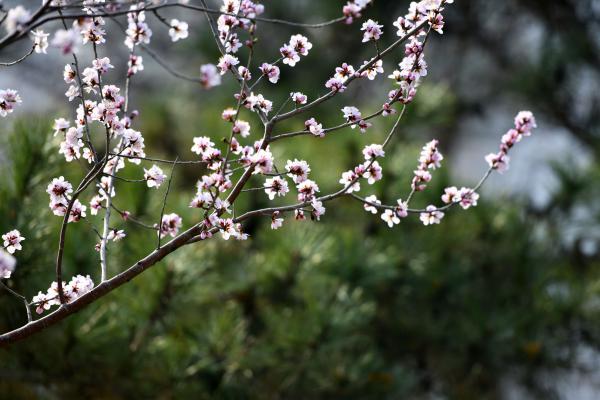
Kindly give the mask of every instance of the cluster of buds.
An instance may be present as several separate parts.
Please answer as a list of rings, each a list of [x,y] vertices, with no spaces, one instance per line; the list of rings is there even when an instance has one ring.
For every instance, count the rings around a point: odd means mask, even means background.
[[[532,129],[537,128],[536,120],[532,113],[528,111],[521,111],[515,118],[515,128],[508,131],[502,138],[499,153],[490,153],[484,158],[491,168],[496,170],[501,173],[509,169],[510,158],[508,154],[510,150],[516,143],[520,142],[523,137],[530,136]]]

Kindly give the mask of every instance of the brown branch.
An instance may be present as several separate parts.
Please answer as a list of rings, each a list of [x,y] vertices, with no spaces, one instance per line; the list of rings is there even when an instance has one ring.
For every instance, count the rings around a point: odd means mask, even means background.
[[[89,292],[78,298],[72,302],[63,304],[55,311],[39,319],[19,328],[7,333],[0,335],[0,347],[4,347],[29,337],[34,334],[50,327],[63,320],[70,315],[82,309],[86,306],[116,289],[129,281],[160,261],[169,254],[186,244],[193,237],[201,233],[202,229],[200,225],[195,225],[165,245],[149,254],[149,255],[142,259],[123,272],[101,283]]]
[[[390,53],[397,47],[419,32],[420,32],[423,27],[428,24],[428,20],[426,20],[418,25],[403,36],[390,45],[377,56],[371,59],[372,60],[357,70],[355,74],[347,79],[344,86],[347,86],[359,77],[361,73],[371,67],[378,61]],[[312,102],[302,107],[299,107],[287,113],[277,116],[272,119],[273,122],[277,122],[288,119],[304,112],[332,98],[339,92],[335,91],[331,91],[326,94],[318,98]]]
[[[1,61],[0,66],[12,66],[17,64],[23,61],[27,58],[33,53],[35,49],[35,44],[29,51],[28,53],[16,60],[11,62],[2,62]]]
[[[15,30],[0,40],[0,49],[22,38],[28,32],[51,21],[63,18],[63,17],[56,15],[47,16],[42,18],[46,11],[50,11],[68,9],[67,7],[49,7],[50,0],[47,1],[32,17],[26,27],[21,30]],[[340,17],[327,21],[319,23],[309,24],[283,20],[259,17],[255,17],[250,20],[256,21],[282,25],[286,25],[308,29],[316,29],[325,27],[345,21],[345,17]],[[173,3],[155,5],[147,5],[135,11],[151,11],[169,8],[177,7],[204,12],[208,14],[236,16],[235,14],[227,13],[204,6],[197,6],[189,4]],[[83,13],[65,14],[64,18],[70,19],[74,19],[96,17],[105,17],[110,18],[125,15],[133,12],[128,9],[126,10],[111,12],[103,12],[92,14]],[[244,17],[242,19],[251,19]]]

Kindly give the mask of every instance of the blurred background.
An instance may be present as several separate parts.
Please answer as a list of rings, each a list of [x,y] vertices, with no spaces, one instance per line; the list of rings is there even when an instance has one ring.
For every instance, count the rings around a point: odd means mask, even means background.
[[[494,0],[456,1],[447,11],[445,34],[433,36],[426,50],[429,73],[384,161],[384,181],[362,190],[389,203],[406,196],[421,145],[433,138],[440,139],[445,168],[436,172],[429,190],[415,197],[415,207],[437,202],[444,187],[474,185],[487,167],[482,156],[495,150],[517,111],[529,108],[537,117],[539,129],[516,147],[510,171],[488,180],[476,209],[450,211],[440,226],[423,227],[415,216],[392,230],[350,199],[330,203],[321,223],[286,221],[282,230],[271,232],[268,219],[249,221],[247,242],[208,241],[185,247],[123,287],[52,328],[0,352],[0,399],[181,399],[596,399],[600,397],[600,161],[600,0]],[[49,213],[45,186],[59,174],[75,182],[82,172],[63,162],[50,126],[55,118],[74,116],[63,95],[62,67],[71,60],[50,48],[47,56],[34,55],[18,66],[0,70],[0,87],[20,90],[23,104],[0,124],[0,232],[18,228],[26,238],[17,269],[7,284],[30,298],[52,281],[60,220]],[[218,141],[227,135],[227,126],[218,115],[233,104],[234,83],[228,77],[221,87],[209,91],[169,75],[144,52],[145,71],[133,79],[131,105],[141,113],[135,127],[144,133],[149,156],[192,159],[190,148],[194,136],[207,135]],[[283,68],[280,84],[258,89],[278,107],[290,91],[302,91],[313,99],[324,91],[323,84],[342,61],[358,65],[374,51],[360,42],[359,23],[307,30],[260,24],[255,61],[273,61],[290,34],[303,33],[316,45],[295,69]],[[280,163],[289,158],[306,158],[323,193],[339,188],[339,175],[360,160],[362,146],[382,141],[393,120],[380,118],[365,136],[347,128],[321,140],[304,136],[273,145]],[[178,72],[198,77],[200,64],[216,62],[218,55],[202,14],[170,9],[160,14],[189,22],[190,39],[171,44],[166,28],[148,15],[153,32],[151,48]],[[358,85],[311,114],[328,127],[342,122],[341,107],[355,104],[366,114],[378,109],[393,85],[382,75],[372,84]],[[88,223],[71,225],[65,261],[66,276],[86,273],[99,280],[98,254],[93,250],[96,239]],[[343,1],[265,0],[266,16],[314,23],[339,16]],[[113,226],[126,229],[128,237],[110,247],[110,274],[122,271],[153,248],[156,235],[116,219]],[[163,192],[118,181],[116,206],[150,223],[158,221]],[[187,227],[200,216],[187,206],[203,169],[177,166],[166,212],[178,212]],[[108,21],[110,39],[99,51],[116,65],[107,78],[122,87],[127,53],[119,27]],[[364,14],[384,24],[386,44],[396,37],[392,22],[407,11],[409,1],[377,0]],[[0,331],[5,332],[27,322],[19,300],[0,291]],[[236,211],[268,205],[263,192],[249,192],[242,196]],[[30,44],[22,42],[2,51],[2,62],[20,57]],[[299,116],[278,127],[278,133],[301,129],[305,118]],[[260,139],[260,122],[248,113],[241,117],[252,122],[252,140]],[[402,50],[385,62],[386,75],[402,57]],[[4,2],[7,9],[19,3],[35,9],[40,1]],[[140,179],[140,169],[128,166],[123,176]],[[83,65],[91,61],[88,47],[80,55]],[[90,224],[100,225],[100,217],[91,217]]]

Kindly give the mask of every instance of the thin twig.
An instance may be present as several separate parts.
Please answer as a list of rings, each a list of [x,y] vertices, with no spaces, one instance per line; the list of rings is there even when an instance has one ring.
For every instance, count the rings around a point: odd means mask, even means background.
[[[168,196],[170,191],[172,181],[177,159],[176,159],[172,166],[171,171],[170,177],[168,182],[166,191],[164,197],[161,211],[160,218],[158,224],[158,238],[157,249],[158,251],[161,247],[162,223],[163,218]]]
[[[15,65],[23,61],[33,53],[35,49],[35,44],[29,51],[29,52],[20,58],[14,61],[10,62],[0,62],[0,66],[10,66]]]
[[[29,323],[33,322],[32,321],[32,317],[30,308],[27,300],[26,297],[20,294],[13,290],[0,280],[0,285],[6,290],[13,295],[23,300],[26,310],[27,318]]]

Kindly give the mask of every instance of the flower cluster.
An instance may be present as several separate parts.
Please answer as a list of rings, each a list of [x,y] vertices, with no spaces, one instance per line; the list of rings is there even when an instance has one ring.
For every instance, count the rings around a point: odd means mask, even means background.
[[[65,216],[71,199],[70,195],[73,191],[72,185],[61,176],[58,178],[54,178],[48,186],[46,191],[50,197],[50,202],[49,206],[55,216]],[[77,198],[72,203],[72,204],[68,219],[68,222],[78,222],[81,218],[85,218],[87,207],[81,203]]]
[[[372,185],[383,178],[382,168],[376,158],[385,156],[385,152],[382,145],[376,144],[372,144],[365,147],[363,151],[365,162],[357,166],[352,170],[347,171],[343,173],[339,183],[343,185],[345,189],[348,193],[357,192],[361,189],[359,178],[367,179],[368,184]]]
[[[126,32],[125,44],[128,48],[133,50],[135,46],[141,43],[149,45],[152,32],[145,20],[145,11],[140,11],[136,5],[132,5],[130,8],[131,12],[127,14],[128,22],[128,26]]]
[[[237,29],[249,31],[252,31],[253,24],[251,20],[264,12],[264,6],[253,1],[249,0],[224,0],[220,10],[223,14],[220,15],[217,21],[217,27],[220,41],[222,45],[227,53],[235,53],[243,46],[236,31]]]
[[[400,86],[399,90],[390,92],[390,100],[398,100],[405,104],[412,102],[415,96],[422,77],[426,76],[428,67],[424,57],[423,51],[424,37],[426,34],[421,30],[417,36],[412,36],[405,45],[405,56],[399,64],[399,68],[393,71],[389,78],[393,80]],[[443,5],[453,3],[453,0],[424,0],[419,2],[412,2],[409,9],[409,13],[403,17],[399,17],[393,24],[397,29],[397,36],[404,37],[410,31],[428,21],[431,28],[441,34],[443,33],[443,18],[441,12],[444,10]]]
[[[62,289],[64,297],[66,303],[70,303],[92,290],[94,286],[93,280],[88,276],[76,275],[67,283],[62,281]],[[39,291],[37,295],[32,298],[32,302],[36,307],[36,311],[39,315],[48,310],[53,306],[60,306],[59,292],[57,282],[52,282],[46,293]]]
[[[408,215],[408,207],[407,203],[398,198],[397,203],[398,205],[393,209],[386,209],[381,215],[381,219],[391,228],[395,225],[399,224],[402,218],[406,218]],[[375,196],[372,196],[371,199],[373,200],[374,204],[378,204],[379,202]],[[373,210],[367,209],[368,212]],[[372,209],[376,208],[371,206]]]
[[[451,204],[456,203],[460,205],[464,210],[468,209],[472,206],[477,206],[477,202],[479,198],[479,194],[474,191],[473,189],[464,187],[460,189],[454,186],[445,189],[444,193],[441,197],[443,202],[446,204]]]
[[[307,56],[309,51],[313,46],[304,35],[296,34],[296,35],[292,35],[288,43],[284,45],[280,48],[280,53],[283,59],[283,63],[293,68],[300,60],[300,56]]]
[[[430,169],[434,170],[441,167],[441,162],[443,159],[443,155],[439,152],[438,147],[439,142],[436,140],[432,140],[424,146],[420,154],[418,168],[414,171],[414,175],[411,186],[414,191],[424,191],[427,183],[431,181],[432,177],[431,173],[429,171]]]
[[[523,137],[530,136],[532,129],[537,128],[536,119],[530,111],[521,111],[515,118],[515,128],[508,131],[502,138],[499,153],[491,153],[486,156],[485,159],[489,166],[501,173],[509,169],[510,158],[508,154],[510,150],[516,143],[520,142]]]
[[[372,125],[364,120],[361,113],[359,109],[353,106],[345,106],[342,110],[347,123],[351,123],[350,127],[353,129],[359,126],[361,133],[365,133],[368,128]]]

